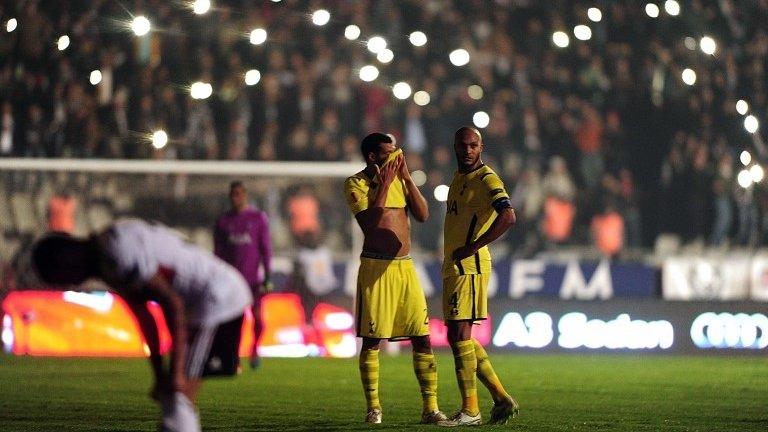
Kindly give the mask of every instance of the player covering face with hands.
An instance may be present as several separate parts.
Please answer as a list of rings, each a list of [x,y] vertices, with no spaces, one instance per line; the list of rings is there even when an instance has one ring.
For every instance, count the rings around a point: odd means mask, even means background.
[[[239,364],[238,350],[244,310],[252,303],[250,289],[238,271],[208,252],[186,243],[170,229],[136,220],[118,222],[103,232],[84,239],[63,235],[53,235],[43,238],[34,245],[32,253],[33,264],[42,281],[60,287],[77,286],[91,278],[101,279],[123,298],[134,313],[150,351],[150,361],[156,379],[150,395],[162,406],[161,431],[200,432],[200,422],[194,404],[203,376],[235,375]],[[155,301],[161,308],[172,339],[170,351],[166,359],[161,356],[157,326],[147,307],[147,301]]]
[[[426,201],[412,180],[404,157],[392,136],[375,132],[365,137],[360,145],[367,167],[345,181],[345,197],[363,233],[364,239],[358,274],[356,300],[356,332],[363,340],[359,361],[359,367],[367,404],[366,423],[382,423],[382,406],[379,399],[379,346],[382,339],[394,340],[410,339],[413,349],[413,367],[419,383],[423,401],[421,423],[435,423],[446,418],[437,405],[437,373],[435,357],[430,345],[427,306],[410,254],[410,230],[409,211],[418,222],[424,222],[429,217]]]

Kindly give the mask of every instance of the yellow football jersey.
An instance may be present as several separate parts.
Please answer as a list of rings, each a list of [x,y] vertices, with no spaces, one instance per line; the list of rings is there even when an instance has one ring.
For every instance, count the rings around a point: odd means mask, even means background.
[[[453,251],[476,240],[489,228],[495,219],[496,212],[492,204],[500,199],[509,198],[502,181],[496,173],[488,166],[484,165],[469,173],[456,172],[449,189],[447,201],[447,209],[444,228],[444,259],[442,271],[444,278],[458,275],[491,273],[491,256],[487,246],[480,249],[476,254],[459,261],[455,261],[451,259]]]
[[[374,201],[378,184],[365,173],[365,171],[361,171],[353,176],[347,178],[345,182],[345,197],[351,212],[355,215],[369,207],[369,202]],[[403,181],[398,176],[392,183],[389,188],[387,197],[385,207],[390,208],[405,208],[407,204],[407,189]]]

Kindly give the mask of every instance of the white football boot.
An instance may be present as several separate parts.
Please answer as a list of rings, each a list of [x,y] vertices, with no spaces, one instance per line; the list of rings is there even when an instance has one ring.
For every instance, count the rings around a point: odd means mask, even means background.
[[[380,409],[375,408],[368,411],[365,417],[365,422],[368,423],[378,424],[382,423],[382,413],[381,409]]]
[[[476,426],[482,424],[481,414],[478,411],[478,415],[472,416],[460,410],[447,420],[439,421],[437,425],[445,427],[470,426]]]

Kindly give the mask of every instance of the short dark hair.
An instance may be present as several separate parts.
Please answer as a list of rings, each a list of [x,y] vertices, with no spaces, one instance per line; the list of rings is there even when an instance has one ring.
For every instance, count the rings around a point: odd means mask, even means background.
[[[229,186],[230,194],[235,188],[239,187],[243,187],[245,190],[245,187],[242,181],[240,180],[235,180],[230,183],[230,188]]]
[[[482,141],[482,135],[478,129],[473,127],[468,126],[464,126],[462,127],[461,127],[455,132],[454,137],[457,138],[464,132],[468,131],[473,133],[477,135],[480,141]]]
[[[55,285],[74,285],[82,283],[85,279],[91,275],[91,269],[97,264],[89,249],[88,240],[79,239],[65,233],[53,233],[37,241],[33,247],[31,254],[32,266],[39,277],[43,282]]]
[[[389,143],[393,142],[391,137],[385,134],[379,132],[375,132],[368,135],[362,140],[360,149],[363,157],[367,162],[367,155],[372,152],[377,152],[381,144],[385,143]]]

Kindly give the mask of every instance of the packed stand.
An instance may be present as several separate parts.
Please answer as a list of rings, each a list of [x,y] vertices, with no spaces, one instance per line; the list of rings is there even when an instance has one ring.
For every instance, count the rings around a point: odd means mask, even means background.
[[[507,241],[513,254],[527,255],[559,245],[594,244],[606,255],[619,255],[624,249],[652,246],[659,233],[672,232],[687,241],[757,245],[768,232],[768,201],[759,187],[740,188],[736,181],[743,149],[762,156],[760,136],[746,133],[735,101],[745,99],[762,120],[766,104],[765,69],[768,52],[768,1],[681,2],[681,14],[649,17],[642,3],[628,1],[538,2],[524,0],[327,2],[287,0],[281,2],[215,1],[213,11],[199,16],[174,1],[6,2],[0,12],[3,23],[16,16],[19,28],[0,36],[0,112],[3,116],[0,156],[105,158],[204,159],[279,161],[359,161],[359,139],[370,130],[392,131],[405,148],[410,169],[425,171],[425,189],[434,218],[416,233],[422,249],[438,251],[442,205],[431,196],[435,187],[449,182],[455,167],[451,145],[453,132],[481,110],[490,114],[490,124],[483,129],[486,161],[504,176],[520,222]],[[340,191],[315,189],[325,230],[348,229],[343,212],[333,210]],[[425,107],[393,97],[390,86],[400,80],[429,93],[430,101]],[[361,42],[374,35],[382,35],[395,55],[392,63],[380,64]],[[127,30],[128,12],[147,15],[155,30],[142,38]],[[212,83],[213,95],[205,100],[191,99],[188,85],[197,80]],[[328,26],[314,26],[307,17],[320,6],[332,12]],[[357,73],[365,64],[376,64],[382,74],[372,83],[362,82]],[[455,67],[447,57],[456,48],[467,49],[471,59],[467,66]],[[715,55],[704,55],[696,42],[707,33],[719,44]],[[159,128],[167,132],[170,145],[156,150],[147,137]],[[592,37],[585,42],[573,38],[572,30],[577,23],[590,26]],[[247,34],[259,26],[267,30],[266,43],[251,45]],[[427,45],[412,47],[407,36],[417,29],[429,36]],[[568,48],[553,45],[552,33],[559,29],[571,35]],[[345,27],[353,23],[363,31],[359,41],[345,39]],[[262,74],[257,85],[245,85],[244,71],[255,68]],[[686,67],[696,71],[695,85],[686,85],[680,75]],[[586,16],[590,6],[601,10],[599,23]],[[90,72],[99,69],[101,78],[97,85],[89,84]],[[67,34],[71,43],[62,51],[57,39]]]

